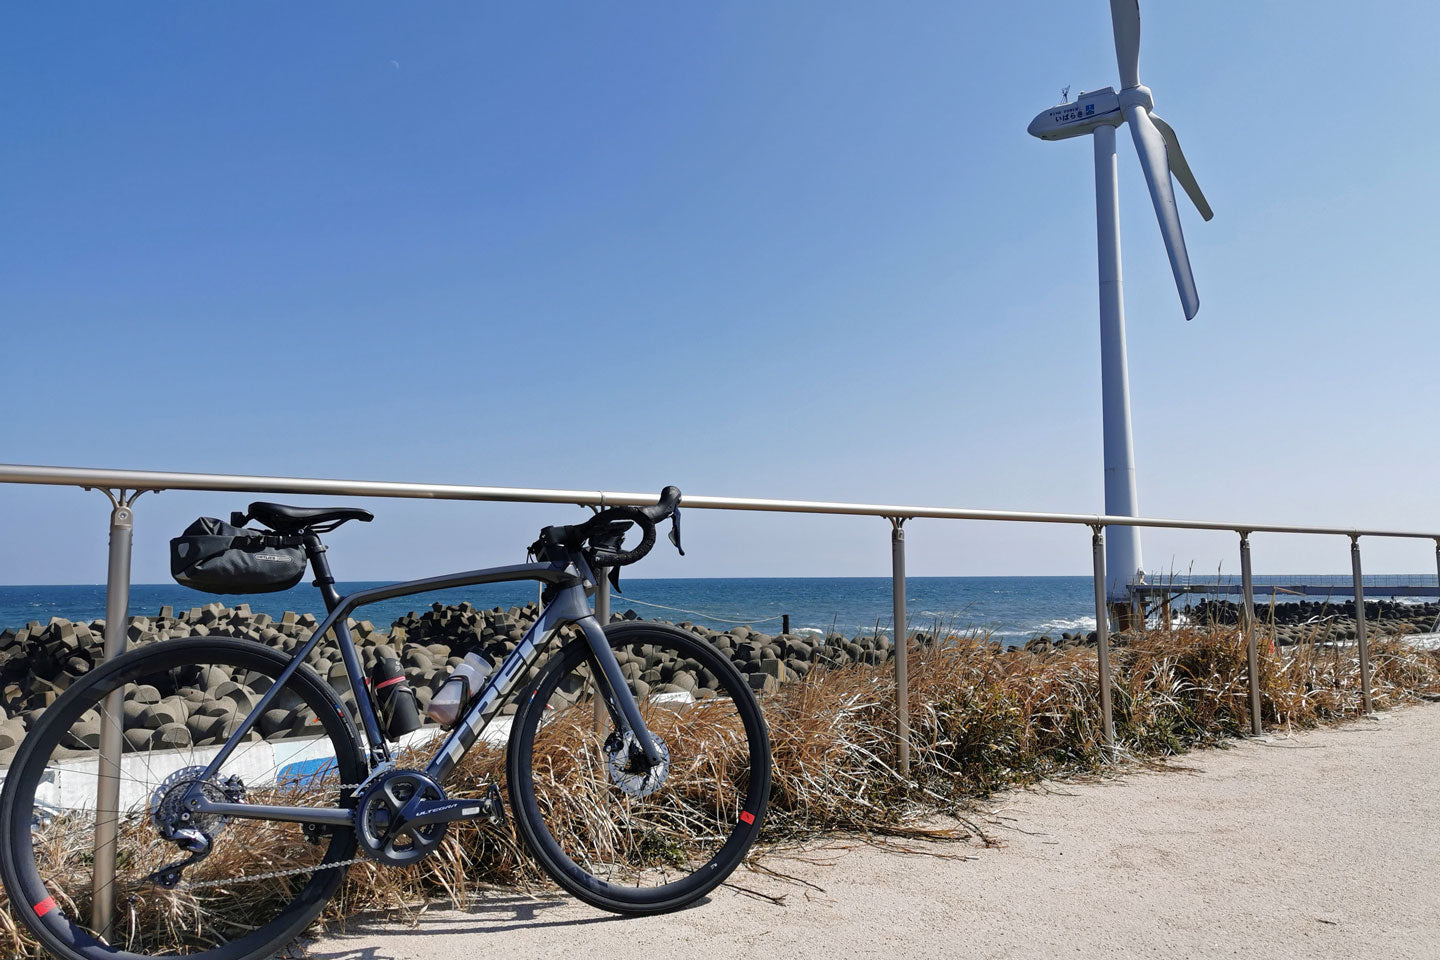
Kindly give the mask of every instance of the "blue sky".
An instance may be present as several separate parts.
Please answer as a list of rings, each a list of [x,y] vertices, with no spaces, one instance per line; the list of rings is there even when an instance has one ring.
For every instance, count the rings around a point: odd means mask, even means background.
[[[25,463],[642,490],[673,482],[694,492],[1091,512],[1102,505],[1093,183],[1088,141],[1041,143],[1024,127],[1060,93],[1118,84],[1106,3],[1005,4],[287,4],[7,5],[0,13],[0,325],[5,365],[0,460]],[[1141,71],[1217,212],[1211,224],[1181,207],[1203,306],[1185,324],[1128,135],[1120,138],[1122,230],[1140,503],[1148,515],[1438,528],[1436,418],[1437,95],[1440,13],[1427,3],[1164,3],[1144,2]],[[356,579],[421,574],[515,560],[539,524],[581,517],[579,509],[377,501],[377,523],[335,535],[337,573]],[[691,512],[686,559],[658,552],[636,575],[871,575],[889,568],[884,522]],[[0,583],[95,582],[103,578],[106,502],[96,492],[0,489]],[[912,575],[1084,573],[1089,540],[1081,530],[916,522],[908,534]],[[199,513],[224,516],[245,497],[166,493],[138,502],[136,580],[165,580],[165,541]],[[1234,537],[1155,533],[1146,536],[1147,566],[1234,570]],[[1256,537],[1256,572],[1345,570],[1347,543]],[[1368,546],[1368,570],[1432,570],[1433,551],[1425,542]]]

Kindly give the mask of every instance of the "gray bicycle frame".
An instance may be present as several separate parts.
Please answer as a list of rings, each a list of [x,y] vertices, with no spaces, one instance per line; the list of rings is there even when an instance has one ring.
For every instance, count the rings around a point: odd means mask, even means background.
[[[536,662],[562,627],[572,623],[579,627],[588,644],[592,664],[605,679],[594,678],[616,730],[627,728],[644,748],[647,761],[656,765],[662,760],[601,627],[590,608],[586,589],[595,579],[582,557],[572,555],[569,564],[527,563],[391,584],[339,597],[324,621],[318,626],[207,767],[200,781],[209,782],[312,650],[332,629],[340,649],[368,746],[367,761],[371,771],[392,759],[369,695],[364,695],[364,673],[347,626],[348,615],[360,606],[395,597],[478,584],[532,580],[547,584],[554,594],[538,618],[480,690],[463,718],[456,724],[426,768],[427,775],[442,784],[502,706],[521,675]],[[354,812],[346,809],[213,802],[196,787],[187,794],[185,804],[192,812],[230,817],[321,824],[349,825]],[[312,553],[319,587],[325,591],[328,572]]]

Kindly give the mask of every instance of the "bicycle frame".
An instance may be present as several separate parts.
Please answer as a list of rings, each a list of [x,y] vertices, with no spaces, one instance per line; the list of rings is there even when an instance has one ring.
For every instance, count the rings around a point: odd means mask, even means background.
[[[616,730],[628,727],[645,749],[647,760],[657,764],[661,759],[601,627],[592,613],[586,591],[595,581],[583,558],[572,556],[569,563],[526,563],[397,583],[339,596],[318,538],[311,534],[305,545],[329,613],[233,733],[199,779],[209,782],[326,632],[335,632],[368,745],[367,758],[371,773],[393,759],[366,688],[364,671],[347,626],[349,615],[360,606],[390,598],[464,586],[530,580],[546,584],[548,603],[513,651],[489,677],[460,721],[456,724],[426,768],[426,774],[441,784],[491,721],[515,686],[516,679],[536,662],[561,628],[572,623],[580,628],[588,644],[596,682]],[[344,809],[213,802],[196,787],[184,798],[188,810],[208,815],[319,824],[349,825],[354,812]]]

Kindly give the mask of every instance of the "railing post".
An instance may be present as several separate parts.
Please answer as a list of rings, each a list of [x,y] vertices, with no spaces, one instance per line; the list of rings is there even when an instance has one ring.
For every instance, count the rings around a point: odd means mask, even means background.
[[[113,919],[115,867],[119,818],[119,799],[123,742],[123,711],[124,689],[120,688],[107,695],[102,711],[97,778],[96,816],[91,914],[91,928],[98,937],[108,938]],[[117,495],[105,490],[112,503],[109,531],[106,614],[104,637],[104,658],[107,663],[124,652],[127,643],[129,594],[133,531],[133,503],[139,493],[133,494],[127,502],[124,489]]]
[[[1243,595],[1243,627],[1247,650],[1252,735],[1260,736],[1263,732],[1261,714],[1261,693],[1257,635],[1250,547],[1248,532],[1241,530],[1240,534],[1240,559]]]
[[[892,518],[892,588],[894,635],[894,670],[896,689],[898,768],[901,775],[908,778],[910,774],[910,733],[908,707],[908,633],[905,573],[905,539],[902,518]]]
[[[1362,706],[1366,714],[1373,712],[1371,689],[1371,679],[1365,611],[1360,547],[1357,536],[1351,536],[1351,547],[1352,569],[1356,619],[1356,633],[1358,649],[1362,691]]]
[[[1113,749],[1115,740],[1112,713],[1110,661],[1109,654],[1109,629],[1105,574],[1105,546],[1102,526],[1092,526],[1092,553],[1093,557],[1099,687],[1104,742],[1107,748]]]
[[[1437,590],[1440,590],[1440,537],[1435,540],[1436,546],[1437,581]],[[1440,593],[1437,593],[1437,600],[1440,600]]]

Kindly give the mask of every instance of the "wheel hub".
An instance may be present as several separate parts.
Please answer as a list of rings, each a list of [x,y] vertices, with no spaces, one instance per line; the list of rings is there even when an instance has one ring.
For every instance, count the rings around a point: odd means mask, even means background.
[[[219,781],[205,779],[205,767],[194,766],[181,769],[168,776],[151,795],[151,820],[165,839],[173,839],[179,830],[187,828],[197,829],[213,838],[214,833],[228,822],[229,818],[220,815],[192,812],[184,801],[196,787],[206,800],[217,803],[237,803],[242,801],[245,790],[244,784],[238,777],[232,776]]]

